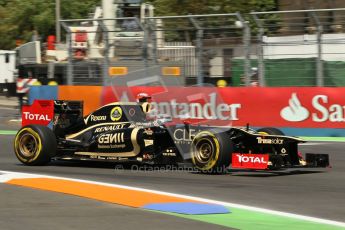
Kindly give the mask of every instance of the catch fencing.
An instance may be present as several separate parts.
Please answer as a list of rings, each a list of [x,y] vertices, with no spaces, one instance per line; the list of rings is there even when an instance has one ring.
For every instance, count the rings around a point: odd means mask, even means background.
[[[217,86],[345,86],[345,9],[336,9],[302,10],[294,11],[252,12],[248,14],[235,13],[231,14],[196,15],[154,17],[148,17],[144,19],[130,18],[74,20],[62,20],[61,23],[66,32],[68,51],[67,84],[132,85],[204,85],[211,84]],[[131,30],[122,27],[126,20],[132,20],[132,26]]]
[[[321,9],[317,10],[282,11],[272,12],[255,12],[251,13],[258,28],[257,39],[258,55],[256,60],[258,64],[260,85],[277,86],[344,86],[345,72],[345,24],[345,9]]]

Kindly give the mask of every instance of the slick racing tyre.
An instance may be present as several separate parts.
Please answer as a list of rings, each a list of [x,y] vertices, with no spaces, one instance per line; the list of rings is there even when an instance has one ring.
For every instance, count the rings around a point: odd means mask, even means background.
[[[276,128],[272,127],[266,127],[264,128],[258,129],[257,132],[261,134],[276,135],[285,135],[282,131]]]
[[[14,149],[16,156],[23,164],[32,166],[39,165],[44,165],[50,162],[51,157],[55,155],[57,147],[56,139],[55,135],[52,130],[47,127],[39,125],[30,125],[24,127],[20,129],[16,135],[14,143]]]
[[[195,167],[199,170],[204,173],[210,173],[221,174],[226,172],[228,167],[230,164],[230,157],[232,153],[232,143],[229,137],[226,133],[214,133],[210,131],[202,131],[196,135],[192,142],[191,147],[191,155],[192,161]]]

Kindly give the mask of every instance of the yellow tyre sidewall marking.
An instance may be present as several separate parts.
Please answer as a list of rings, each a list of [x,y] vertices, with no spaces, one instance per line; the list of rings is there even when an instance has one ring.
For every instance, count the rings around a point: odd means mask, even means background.
[[[201,168],[196,165],[196,161],[194,155],[194,151],[191,152],[192,156],[192,161],[194,165],[198,168],[202,170],[208,170],[212,168],[217,162],[218,158],[219,160],[220,147],[219,142],[215,135],[211,132],[207,131],[203,131],[197,134],[197,135],[192,142],[193,145],[195,139],[196,141],[198,138],[202,138],[203,135],[207,135],[211,137],[215,144],[215,150],[216,152],[214,157],[212,152],[212,158],[208,163],[208,164]]]
[[[28,162],[28,163],[36,160],[39,156],[41,152],[42,147],[41,140],[41,139],[37,132],[30,128],[24,128],[18,132],[16,136],[14,144],[15,144],[15,152],[17,156],[20,160],[24,162]],[[21,135],[23,132],[27,132],[31,134],[36,138],[38,143],[38,147],[36,152],[34,156],[34,158],[30,159],[23,158],[18,151],[19,151],[18,144],[19,146],[19,141],[18,139]]]

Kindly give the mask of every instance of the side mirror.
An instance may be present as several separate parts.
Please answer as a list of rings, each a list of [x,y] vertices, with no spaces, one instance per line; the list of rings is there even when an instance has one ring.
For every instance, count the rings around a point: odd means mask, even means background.
[[[187,120],[184,120],[183,123],[186,127],[187,126],[191,125],[191,121]]]

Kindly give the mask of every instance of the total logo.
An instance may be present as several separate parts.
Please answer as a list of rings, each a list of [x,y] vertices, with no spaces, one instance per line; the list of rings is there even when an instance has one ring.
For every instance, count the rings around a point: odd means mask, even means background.
[[[315,95],[311,100],[311,107],[308,111],[308,108],[304,107],[300,101],[296,93],[292,93],[291,97],[288,102],[288,106],[283,108],[280,113],[281,116],[284,120],[292,122],[300,122],[310,118],[315,122],[324,122],[328,121],[333,122],[345,122],[345,106],[338,104],[329,104],[329,99],[327,95]]]
[[[267,154],[253,154],[245,153],[247,154],[237,153],[233,153],[232,156],[232,167],[234,168],[238,168],[257,169],[266,169],[268,165],[269,161],[269,155]]]
[[[49,121],[51,120],[48,115],[49,114],[35,114],[28,112],[23,112],[24,116],[25,119],[27,120],[42,121]]]
[[[238,158],[238,162],[243,163],[255,163],[266,164],[268,163],[266,159],[264,158],[266,157],[260,156],[261,157],[257,156],[252,156],[236,154],[235,156]]]

